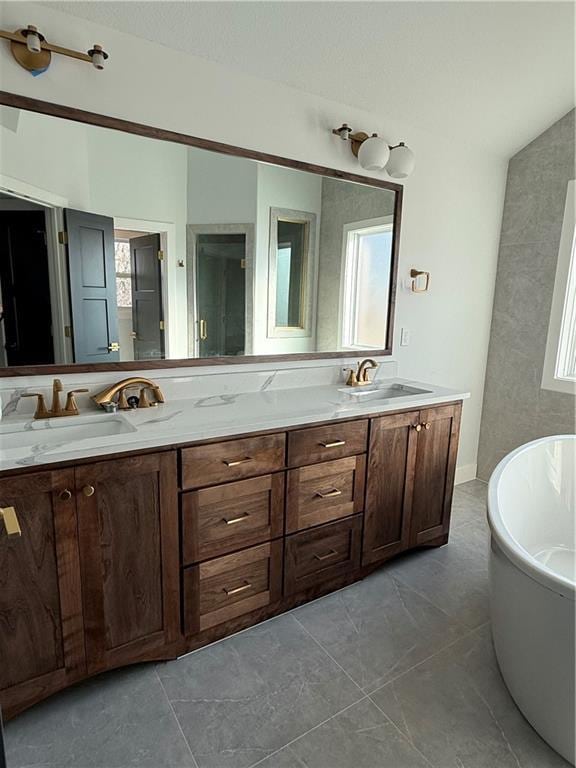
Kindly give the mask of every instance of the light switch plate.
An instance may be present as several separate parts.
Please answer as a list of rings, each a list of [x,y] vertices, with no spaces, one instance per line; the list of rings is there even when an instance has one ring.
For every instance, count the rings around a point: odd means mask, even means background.
[[[407,328],[402,328],[401,330],[400,345],[403,346],[408,346],[410,343],[410,330]]]

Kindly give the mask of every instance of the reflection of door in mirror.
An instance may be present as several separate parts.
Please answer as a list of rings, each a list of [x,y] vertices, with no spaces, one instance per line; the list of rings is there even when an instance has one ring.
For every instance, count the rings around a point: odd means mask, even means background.
[[[389,304],[393,227],[393,217],[382,217],[378,219],[345,224],[343,242],[343,259],[340,314],[341,322],[341,344],[344,348],[361,349],[385,348],[386,343]]]
[[[145,360],[164,359],[165,353],[161,266],[163,257],[159,233],[145,233],[138,231],[115,229],[115,256],[117,299],[121,360]]]
[[[246,281],[246,235],[242,233],[204,234],[196,235],[196,273],[199,357],[209,357],[231,355],[243,355],[245,351],[246,332],[245,323]]]
[[[0,201],[0,337],[1,345],[0,365],[26,365],[49,364],[54,362],[54,349],[51,330],[52,326],[48,255],[45,212],[41,206],[2,195]]]

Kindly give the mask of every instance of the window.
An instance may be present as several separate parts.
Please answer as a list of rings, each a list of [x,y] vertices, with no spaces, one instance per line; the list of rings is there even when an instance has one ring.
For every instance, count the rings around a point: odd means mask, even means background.
[[[576,272],[575,239],[575,186],[576,182],[573,180],[568,183],[564,216],[555,281],[542,381],[542,388],[576,394]]]
[[[386,345],[388,325],[388,313],[391,271],[393,227],[393,216],[384,218],[350,224],[344,226],[343,249],[343,263],[341,293],[341,345],[345,348],[372,349],[384,349]]]
[[[115,239],[114,245],[115,251],[116,284],[117,292],[117,306],[131,308],[132,304],[131,257],[129,240]]]

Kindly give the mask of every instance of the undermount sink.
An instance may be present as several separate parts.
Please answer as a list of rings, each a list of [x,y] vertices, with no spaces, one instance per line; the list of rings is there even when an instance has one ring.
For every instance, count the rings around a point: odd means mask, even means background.
[[[25,427],[17,429],[0,426],[0,459],[7,458],[15,458],[39,454],[46,454],[65,451],[70,447],[70,443],[74,442],[74,449],[80,443],[96,441],[100,438],[134,432],[137,430],[123,418],[118,416],[109,416],[99,418],[91,417],[78,423],[77,417],[67,417],[27,422]]]
[[[360,388],[343,390],[354,400],[356,405],[361,405],[364,403],[383,400],[387,400],[395,398],[414,397],[432,393],[432,391],[403,384],[396,383],[375,388],[373,387],[368,389]]]

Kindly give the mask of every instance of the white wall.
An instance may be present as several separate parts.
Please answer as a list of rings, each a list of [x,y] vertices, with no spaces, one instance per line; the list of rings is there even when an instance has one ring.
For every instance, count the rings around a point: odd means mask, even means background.
[[[4,90],[279,155],[358,173],[359,167],[345,144],[329,133],[344,120],[355,127],[379,132],[391,142],[406,140],[418,155],[416,171],[406,184],[400,253],[400,279],[405,280],[411,266],[432,271],[432,286],[429,295],[414,295],[398,290],[394,352],[398,359],[400,375],[472,391],[464,410],[459,466],[470,472],[475,465],[506,167],[505,159],[468,146],[466,135],[431,135],[418,126],[402,123],[402,115],[386,115],[385,80],[373,114],[273,83],[247,76],[203,60],[53,11],[44,5],[26,4],[27,14],[51,41],[85,50],[97,39],[111,53],[107,68],[101,73],[80,62],[55,56],[51,70],[35,79],[12,60],[7,44],[0,47],[0,87]],[[0,6],[0,25],[14,30],[24,23],[21,4],[5,3]],[[409,327],[413,338],[410,347],[399,348],[399,328]]]

